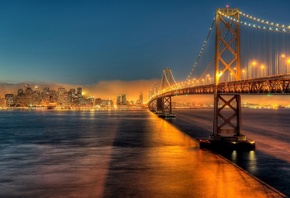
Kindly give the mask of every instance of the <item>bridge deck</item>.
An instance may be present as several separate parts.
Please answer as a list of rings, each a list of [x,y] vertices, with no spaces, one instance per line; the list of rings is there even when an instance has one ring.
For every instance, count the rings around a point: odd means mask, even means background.
[[[290,74],[286,74],[284,75],[275,75],[267,77],[250,79],[235,81],[227,82],[223,82],[218,85],[218,93],[223,94],[256,94],[254,95],[261,94],[273,94],[282,95],[280,94],[286,95],[290,94]],[[177,85],[169,87],[166,89],[161,91],[153,96],[149,99],[149,103],[159,97],[172,96],[182,95],[203,94],[213,94],[215,86],[214,84],[208,84],[206,85],[197,85],[199,86],[194,85],[190,86],[191,85],[181,86]]]

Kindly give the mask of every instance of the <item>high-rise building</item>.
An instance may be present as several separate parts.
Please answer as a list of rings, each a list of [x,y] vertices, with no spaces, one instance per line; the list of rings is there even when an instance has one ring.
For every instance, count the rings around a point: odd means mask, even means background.
[[[143,93],[140,93],[139,96],[139,104],[142,105],[143,103]]]
[[[66,105],[67,97],[66,99],[66,95],[65,92],[66,94],[65,88],[58,88],[58,105],[62,105],[60,106]]]
[[[18,96],[22,96],[24,93],[23,89],[21,88],[19,89],[18,90]]]
[[[69,95],[73,97],[74,95],[75,97],[76,91],[75,89],[74,89],[70,89],[69,94]]]
[[[83,88],[79,87],[77,89],[77,94],[80,98],[82,95],[82,89]]]
[[[45,87],[43,90],[44,95],[45,94],[49,94],[50,90],[48,87]]]
[[[33,91],[31,87],[27,84],[26,87],[25,94],[28,95],[32,95],[33,93]]]
[[[108,107],[113,107],[114,105],[113,101],[109,98],[108,97],[107,103]]]
[[[7,107],[11,107],[15,105],[14,95],[12,94],[5,94],[5,98],[6,104]]]
[[[116,100],[117,105],[122,105],[122,101],[121,96],[117,96],[117,102]]]
[[[102,102],[102,99],[101,98],[97,98],[96,100],[95,98],[95,104],[96,106],[100,106]]]
[[[122,105],[126,105],[127,104],[126,95],[127,94],[122,94],[121,97],[121,103]]]
[[[63,95],[65,92],[65,88],[58,88],[58,93],[59,95]]]

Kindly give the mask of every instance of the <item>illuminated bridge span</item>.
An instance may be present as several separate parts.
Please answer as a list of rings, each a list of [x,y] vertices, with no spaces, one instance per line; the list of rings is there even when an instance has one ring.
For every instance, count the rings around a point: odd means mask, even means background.
[[[170,69],[163,70],[161,85],[158,91],[156,86],[149,93],[148,108],[162,117],[173,117],[171,105],[171,97],[180,95],[201,94],[213,94],[214,98],[214,109],[213,132],[209,139],[212,142],[243,142],[248,141],[245,135],[241,134],[240,124],[241,94],[276,94],[285,95],[290,94],[290,26],[261,19],[244,13],[238,9],[226,8],[216,9],[216,14],[196,61],[185,81],[179,82],[175,81]]]

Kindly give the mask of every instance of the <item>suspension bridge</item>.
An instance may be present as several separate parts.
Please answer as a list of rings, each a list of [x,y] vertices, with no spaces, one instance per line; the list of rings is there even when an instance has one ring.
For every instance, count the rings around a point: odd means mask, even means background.
[[[172,97],[184,95],[205,94],[212,94],[214,99],[214,109],[213,130],[212,134],[207,141],[211,144],[224,142],[234,144],[250,145],[254,149],[255,142],[248,139],[241,131],[241,95],[260,95],[267,94],[290,95],[290,26],[262,19],[245,13],[236,8],[227,8],[218,8],[214,19],[194,65],[185,80],[181,82],[176,82],[171,70],[167,68],[163,72],[160,88],[155,84],[149,94],[148,106],[150,110],[154,112],[161,117],[170,118],[175,116],[172,112]]]

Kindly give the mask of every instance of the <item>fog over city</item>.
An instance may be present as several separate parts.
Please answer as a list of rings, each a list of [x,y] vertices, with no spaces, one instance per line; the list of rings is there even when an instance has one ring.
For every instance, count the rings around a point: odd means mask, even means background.
[[[87,96],[92,96],[95,98],[101,98],[105,99],[109,98],[113,99],[120,94],[125,93],[128,99],[133,100],[137,99],[139,97],[139,93],[143,93],[145,97],[145,101],[147,99],[148,91],[152,89],[152,85],[156,82],[158,82],[158,85],[160,80],[156,80],[146,80],[124,81],[119,80],[111,81],[101,81],[97,83],[89,85],[66,84],[58,83],[34,82],[27,82],[12,84],[4,83],[0,83],[0,98],[4,98],[5,94],[11,93],[12,94],[17,94],[17,90],[21,88],[25,88],[26,84],[29,84],[32,88],[41,90],[45,87],[56,90],[61,87],[65,88],[68,90],[71,88],[83,87],[83,93]]]

